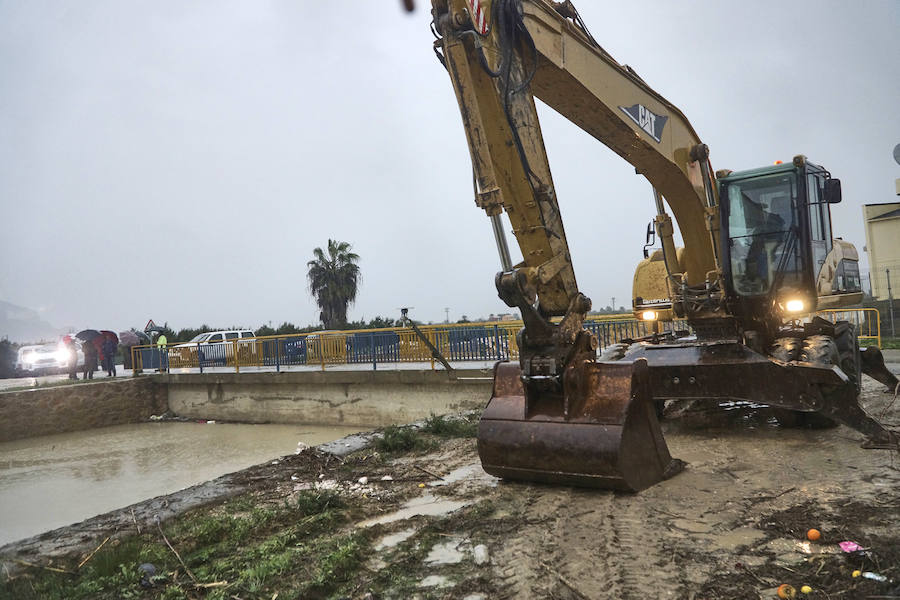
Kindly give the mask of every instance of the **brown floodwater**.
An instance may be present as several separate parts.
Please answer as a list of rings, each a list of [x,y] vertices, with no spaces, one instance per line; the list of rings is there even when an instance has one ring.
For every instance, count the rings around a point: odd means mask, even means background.
[[[358,432],[360,428],[295,425],[263,425],[162,422],[118,426],[0,443],[0,545],[80,521],[86,518],[186,487],[294,452],[299,441],[313,446]]]

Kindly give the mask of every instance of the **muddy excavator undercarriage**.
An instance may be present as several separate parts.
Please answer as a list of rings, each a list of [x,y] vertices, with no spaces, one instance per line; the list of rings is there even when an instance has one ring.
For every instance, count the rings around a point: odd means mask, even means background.
[[[524,327],[518,334],[519,362],[495,365],[493,394],[479,425],[478,450],[486,472],[506,478],[637,491],[679,472],[682,462],[670,456],[657,419],[658,407],[667,400],[745,401],[774,407],[793,417],[841,422],[865,434],[869,447],[896,447],[898,437],[866,414],[857,402],[862,371],[890,386],[898,384],[875,349],[860,353],[853,326],[806,317],[819,306],[845,306],[860,301],[855,248],[831,236],[829,204],[840,201],[840,184],[824,169],[799,156],[790,164],[742,172],[712,171],[708,150],[682,113],[648,86],[633,70],[616,62],[592,37],[572,3],[541,0],[431,0],[436,54],[449,73],[459,104],[473,164],[476,203],[493,220],[503,270],[495,279],[500,299],[521,311]],[[609,349],[597,361],[598,339],[582,326],[592,301],[578,290],[535,106],[536,97],[620,155],[652,184],[657,207],[654,227],[663,247],[639,265],[635,278],[634,307],[637,315],[654,321],[681,318],[689,332],[654,335]],[[499,218],[506,213],[524,258],[512,266]],[[684,239],[684,249],[675,248],[669,207]]]

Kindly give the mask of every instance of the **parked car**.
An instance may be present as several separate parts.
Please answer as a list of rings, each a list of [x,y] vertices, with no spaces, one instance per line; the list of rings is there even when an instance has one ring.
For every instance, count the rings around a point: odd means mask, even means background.
[[[256,337],[254,332],[250,330],[223,330],[203,333],[199,334],[188,342],[177,344],[170,349],[169,354],[170,366],[196,366],[198,362],[203,366],[223,366],[233,361],[234,345],[234,340],[244,340]],[[255,352],[255,342],[240,343],[239,350],[242,362],[246,351]]]
[[[23,346],[18,349],[15,367],[16,373],[22,375],[35,375],[64,372],[68,370],[71,351],[61,343]],[[84,356],[81,346],[80,339],[76,343],[76,355],[77,367],[81,368],[84,364]]]

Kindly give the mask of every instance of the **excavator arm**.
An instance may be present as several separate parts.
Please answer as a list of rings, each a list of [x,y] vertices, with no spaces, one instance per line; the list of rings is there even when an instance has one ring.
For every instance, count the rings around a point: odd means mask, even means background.
[[[520,365],[500,364],[495,369],[494,395],[480,423],[479,450],[485,470],[506,477],[638,490],[678,471],[679,462],[670,458],[653,409],[644,361],[613,366],[596,364],[597,339],[581,325],[592,304],[577,285],[535,105],[536,96],[630,162],[667,201],[679,223],[686,244],[697,249],[691,254],[681,253],[683,265],[678,262],[672,239],[672,223],[659,202],[658,227],[665,247],[671,248],[665,265],[680,285],[698,285],[716,277],[716,199],[705,148],[685,117],[629,69],[617,63],[590,36],[570,2],[555,4],[540,0],[433,0],[434,28],[439,35],[434,47],[450,76],[458,100],[472,160],[476,203],[493,219],[504,270],[495,279],[500,297],[509,305],[520,309],[525,326],[519,334]],[[505,211],[523,256],[522,264],[511,266],[498,218]]]
[[[626,66],[620,65],[591,38],[570,2],[553,3],[542,0],[435,0],[433,9],[443,60],[450,74],[462,114],[475,175],[477,204],[492,217],[506,211],[523,255],[525,276],[536,292],[544,314],[563,315],[578,292],[534,101],[537,97],[632,164],[667,202],[677,220],[686,248],[680,265],[675,256],[671,222],[662,210],[657,219],[671,274],[683,274],[684,283],[695,286],[715,277],[718,233],[717,201],[705,149],[686,117]]]

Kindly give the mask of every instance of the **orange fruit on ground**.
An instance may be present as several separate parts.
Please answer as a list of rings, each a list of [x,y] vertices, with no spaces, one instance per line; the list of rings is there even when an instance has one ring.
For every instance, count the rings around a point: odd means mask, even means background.
[[[811,541],[818,541],[821,537],[821,533],[819,530],[812,528],[814,529],[809,529],[807,533],[807,538]]]
[[[788,584],[783,584],[778,587],[777,592],[778,597],[782,599],[791,599],[796,597],[796,591],[794,587]]]

